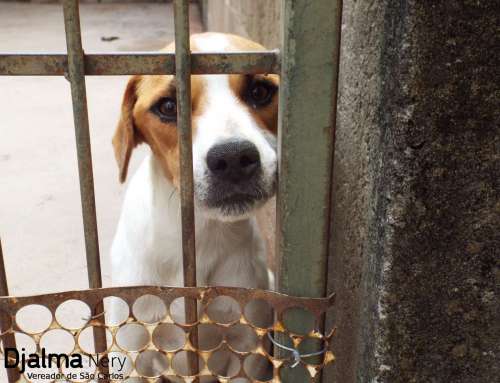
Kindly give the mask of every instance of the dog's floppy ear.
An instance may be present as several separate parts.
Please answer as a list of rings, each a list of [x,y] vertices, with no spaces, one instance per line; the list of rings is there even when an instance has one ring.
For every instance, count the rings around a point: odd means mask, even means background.
[[[137,98],[136,89],[138,83],[140,79],[139,76],[132,76],[127,85],[123,98],[121,109],[121,115],[112,142],[114,149],[115,157],[117,161],[119,169],[119,179],[122,184],[125,180],[127,175],[128,166],[133,148],[141,142],[134,125],[133,110]]]

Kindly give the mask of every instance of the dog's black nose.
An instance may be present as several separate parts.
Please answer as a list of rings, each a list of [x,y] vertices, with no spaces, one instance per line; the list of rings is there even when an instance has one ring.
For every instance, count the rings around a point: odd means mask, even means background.
[[[247,140],[238,140],[236,141],[229,141],[219,144],[214,145],[207,153],[207,165],[211,172],[216,176],[221,179],[235,183],[241,182],[250,179],[260,168],[260,156],[256,146],[251,142]]]

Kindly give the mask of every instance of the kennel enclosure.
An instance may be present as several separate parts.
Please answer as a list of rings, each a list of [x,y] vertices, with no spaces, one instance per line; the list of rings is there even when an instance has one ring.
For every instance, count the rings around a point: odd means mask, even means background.
[[[333,297],[326,297],[326,263],[329,246],[329,229],[332,213],[330,208],[340,35],[341,1],[318,0],[313,2],[302,0],[283,0],[283,34],[281,51],[222,53],[191,53],[189,46],[189,1],[174,1],[176,54],[160,53],[86,54],[82,46],[78,0],[62,0],[68,54],[0,54],[0,75],[64,76],[70,81],[73,108],[89,286],[89,290],[20,298],[10,297],[2,255],[0,265],[0,307],[3,316],[1,336],[4,347],[15,347],[15,334],[23,333],[33,338],[38,351],[41,340],[47,332],[56,330],[65,331],[75,340],[74,350],[84,351],[77,339],[84,330],[92,329],[96,353],[118,352],[130,358],[132,367],[128,377],[155,381],[160,375],[182,379],[188,382],[200,380],[204,376],[215,376],[221,381],[261,381],[245,369],[245,359],[264,358],[274,366],[273,376],[264,381],[304,382],[304,375],[311,381],[320,381],[322,368],[334,359],[330,344],[333,331],[326,333],[323,324],[324,314],[333,303]],[[185,288],[158,287],[102,288],[85,79],[89,75],[128,75],[175,74],[177,79],[178,130],[180,146],[181,170],[182,250]],[[249,74],[280,73],[278,148],[279,166],[277,204],[277,223],[278,293],[244,289],[216,287],[196,288],[196,270],[191,133],[190,74],[224,74],[228,73]],[[140,325],[152,335],[158,327],[168,324],[185,333],[185,342],[176,349],[165,349],[152,339],[139,350],[127,350],[115,341],[122,326]],[[223,327],[241,326],[258,338],[254,348],[246,350],[234,350],[224,338],[216,348],[205,350],[198,349],[197,330],[199,325],[211,325]],[[31,304],[42,304],[51,312],[51,320],[47,327],[36,333],[26,332],[16,321],[18,311]],[[57,307],[69,299],[81,300],[90,308],[91,314],[81,327],[69,328],[56,320]],[[132,304],[143,295],[152,295],[161,299],[166,307],[165,318],[159,323],[145,323],[134,315]],[[221,296],[231,297],[241,307],[241,316],[230,323],[220,323],[209,315],[210,302]],[[270,305],[277,314],[275,322],[263,327],[248,321],[244,314],[245,305],[254,300],[262,300]],[[109,325],[105,323],[103,299],[111,296],[122,299],[129,307],[129,317],[122,323]],[[240,361],[240,368],[231,376],[221,376],[210,365],[211,355],[224,349]],[[152,352],[160,354],[165,361],[165,368],[159,375],[149,376],[138,369],[140,356]],[[186,323],[177,323],[167,311],[172,300],[185,297]],[[176,354],[185,353],[190,361],[191,371],[178,371],[173,365]],[[15,369],[8,369],[9,381],[16,381],[21,377]],[[278,344],[274,353],[265,352],[270,338]],[[320,352],[320,360],[300,356]],[[197,317],[197,303],[203,305],[202,316]],[[106,381],[107,368],[99,367],[104,374],[100,381]],[[287,317],[286,312],[294,308],[302,309]],[[300,347],[308,342],[312,343],[305,349]]]

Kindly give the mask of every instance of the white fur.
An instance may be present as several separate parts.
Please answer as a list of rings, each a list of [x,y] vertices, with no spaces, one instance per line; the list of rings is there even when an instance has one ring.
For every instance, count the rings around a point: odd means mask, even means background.
[[[111,250],[113,286],[150,284],[155,285],[182,286],[181,220],[179,195],[176,189],[165,177],[160,165],[151,153],[145,159],[129,184],[117,230]],[[210,218],[197,209],[196,216],[197,283],[201,286],[215,285],[253,287],[266,289],[270,287],[265,260],[265,248],[264,243],[258,231],[254,216],[233,222],[225,222]]]
[[[197,132],[193,144],[193,168],[197,199],[203,196],[208,185],[207,176],[208,172],[206,160],[207,154],[211,147],[218,143],[230,139],[248,140],[254,144],[259,152],[262,169],[262,180],[265,184],[267,189],[272,189],[276,172],[277,160],[274,145],[274,138],[268,133],[261,129],[252,116],[231,90],[229,84],[229,77],[225,75],[204,76],[205,89],[209,96],[205,111],[197,120]],[[225,220],[233,220],[234,217],[222,215],[217,209],[207,209],[199,206],[203,213],[212,217]],[[243,218],[239,216],[237,220]]]
[[[178,191],[166,177],[154,155],[150,154],[145,159],[129,183],[111,252],[112,266],[112,282],[114,286],[142,285],[183,286],[180,205]],[[242,216],[228,220],[198,203],[195,210],[196,221],[197,285],[202,286],[215,285],[267,289],[271,288],[270,279],[266,265],[265,246],[257,228],[253,211]],[[254,143],[260,154],[264,180],[268,183],[273,183],[276,170],[276,154],[268,134],[261,129],[230,89],[227,75],[204,76],[208,103],[198,120],[193,144],[194,176],[197,187],[196,194],[203,193],[207,171],[206,156],[209,149],[218,142],[230,138],[246,139]],[[203,50],[222,50],[227,44],[222,35],[215,35],[203,44],[198,43]],[[140,308],[149,317],[158,319],[158,307],[146,304]],[[270,315],[256,308],[255,316]],[[183,307],[175,307],[175,312],[182,315]],[[228,308],[220,306],[220,310],[225,313]]]

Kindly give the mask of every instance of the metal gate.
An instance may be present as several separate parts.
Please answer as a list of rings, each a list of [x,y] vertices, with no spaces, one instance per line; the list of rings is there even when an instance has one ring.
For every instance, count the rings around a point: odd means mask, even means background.
[[[1,337],[4,349],[15,347],[15,334],[22,333],[33,338],[40,352],[40,338],[49,331],[59,329],[68,332],[75,341],[74,352],[87,352],[78,341],[82,332],[90,329],[93,333],[95,353],[121,352],[130,359],[131,367],[127,379],[142,377],[143,381],[156,381],[160,377],[143,375],[137,361],[143,353],[160,353],[166,362],[162,375],[188,382],[201,381],[207,376],[215,377],[222,382],[266,381],[279,382],[321,381],[321,369],[334,359],[330,344],[333,331],[326,333],[323,324],[325,311],[333,304],[333,295],[326,299],[327,263],[331,214],[330,208],[340,36],[341,0],[283,0],[283,26],[282,51],[219,53],[191,53],[189,42],[189,0],[174,0],[176,53],[85,54],[82,47],[78,0],[62,0],[68,54],[0,54],[0,75],[65,76],[71,84],[89,286],[89,290],[16,298],[9,296],[4,264],[0,245],[0,293]],[[181,166],[182,246],[185,288],[153,287],[102,288],[86,94],[85,75],[175,74],[177,79],[178,126]],[[277,212],[278,290],[284,294],[250,289],[214,287],[196,288],[196,271],[191,133],[190,74],[226,74],[230,73],[247,74],[270,73],[280,74],[278,147],[279,167]],[[175,298],[186,297],[186,324],[177,323],[167,312],[161,323],[146,323],[129,311],[129,317],[119,324],[105,324],[103,300],[109,296],[119,297],[130,307],[146,293],[160,298],[167,308]],[[149,343],[139,350],[128,350],[116,343],[116,336],[123,325],[141,325],[152,335],[160,325],[171,325],[184,332],[185,342],[175,349],[165,349],[150,337]],[[224,339],[215,349],[203,350],[198,347],[197,330],[199,324],[211,324],[225,327],[239,325],[247,326],[257,337],[255,348],[235,351]],[[18,311],[31,304],[43,305],[53,314],[47,328],[35,333],[26,332],[16,321]],[[58,322],[55,315],[57,308],[68,299],[81,300],[91,308],[91,314],[79,328],[70,328]],[[223,295],[235,299],[241,307],[241,315],[232,322],[221,324],[208,315],[206,309],[212,300]],[[244,314],[244,306],[254,299],[265,300],[276,313],[273,325],[263,327],[248,321]],[[210,365],[210,357],[225,345],[240,362],[240,368],[231,377],[218,375]],[[265,380],[254,376],[244,366],[248,358],[263,358],[273,365],[273,375]],[[190,371],[178,371],[172,366],[179,352],[188,356]],[[8,369],[9,382],[28,379],[15,369]],[[103,373],[98,380],[109,381],[112,377],[106,367],[101,365],[95,371]],[[275,344],[274,352],[268,352],[264,344],[270,340]],[[197,318],[197,307],[200,303],[205,308]],[[311,340],[307,351],[303,346]]]

